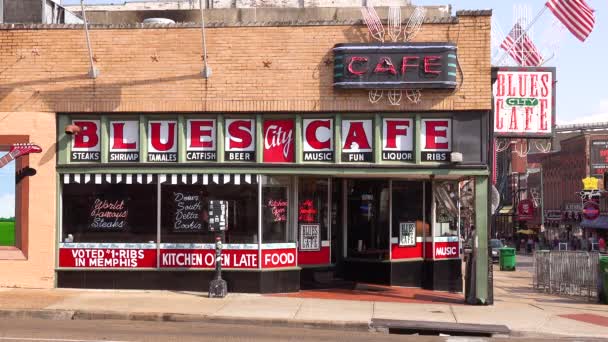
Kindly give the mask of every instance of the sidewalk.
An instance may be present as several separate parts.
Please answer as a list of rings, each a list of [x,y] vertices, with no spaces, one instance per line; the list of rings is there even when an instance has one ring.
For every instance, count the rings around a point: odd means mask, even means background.
[[[602,305],[537,293],[531,287],[531,275],[528,271],[505,272],[495,271],[495,306],[469,306],[454,302],[454,295],[438,293],[429,299],[423,291],[396,288],[388,297],[371,297],[355,293],[336,292],[317,290],[313,292],[304,291],[299,294],[275,295],[230,294],[226,299],[208,299],[205,294],[165,291],[123,291],[55,289],[49,290],[27,289],[0,289],[0,317],[34,317],[56,319],[120,319],[166,321],[177,321],[236,322],[259,324],[271,324],[367,330],[372,319],[389,319],[437,322],[507,325],[515,336],[537,337],[553,335],[608,338],[608,305]],[[407,296],[417,296],[416,301],[407,300]]]

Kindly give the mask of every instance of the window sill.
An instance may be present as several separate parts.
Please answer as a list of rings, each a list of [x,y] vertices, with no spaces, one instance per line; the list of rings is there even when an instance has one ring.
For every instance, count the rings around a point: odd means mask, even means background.
[[[0,260],[27,260],[27,258],[23,252],[24,251],[22,251],[16,247],[8,246],[0,246]]]

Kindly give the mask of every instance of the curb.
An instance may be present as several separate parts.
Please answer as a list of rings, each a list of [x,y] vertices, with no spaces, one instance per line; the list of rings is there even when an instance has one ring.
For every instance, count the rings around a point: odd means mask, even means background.
[[[160,322],[178,322],[230,324],[257,325],[283,327],[311,328],[333,330],[351,330],[365,332],[373,331],[370,327],[370,322],[326,321],[304,320],[267,318],[254,318],[221,316],[186,314],[173,313],[135,312],[100,311],[86,310],[44,310],[0,309],[0,319],[4,318],[9,319],[35,319],[58,320],[112,320],[135,321]]]

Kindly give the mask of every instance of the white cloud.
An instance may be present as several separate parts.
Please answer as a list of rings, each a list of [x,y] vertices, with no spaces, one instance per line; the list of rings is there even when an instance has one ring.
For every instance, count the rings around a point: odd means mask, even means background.
[[[13,217],[15,214],[15,196],[12,194],[2,194],[4,195],[0,195],[0,217]]]

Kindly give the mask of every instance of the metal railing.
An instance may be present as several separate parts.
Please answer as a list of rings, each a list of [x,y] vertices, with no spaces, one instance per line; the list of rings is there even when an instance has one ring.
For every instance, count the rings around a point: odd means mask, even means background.
[[[556,294],[574,296],[583,296],[589,299],[597,299],[599,294],[599,252],[563,251],[536,251],[534,254],[534,274],[533,285],[535,289],[549,293]]]

